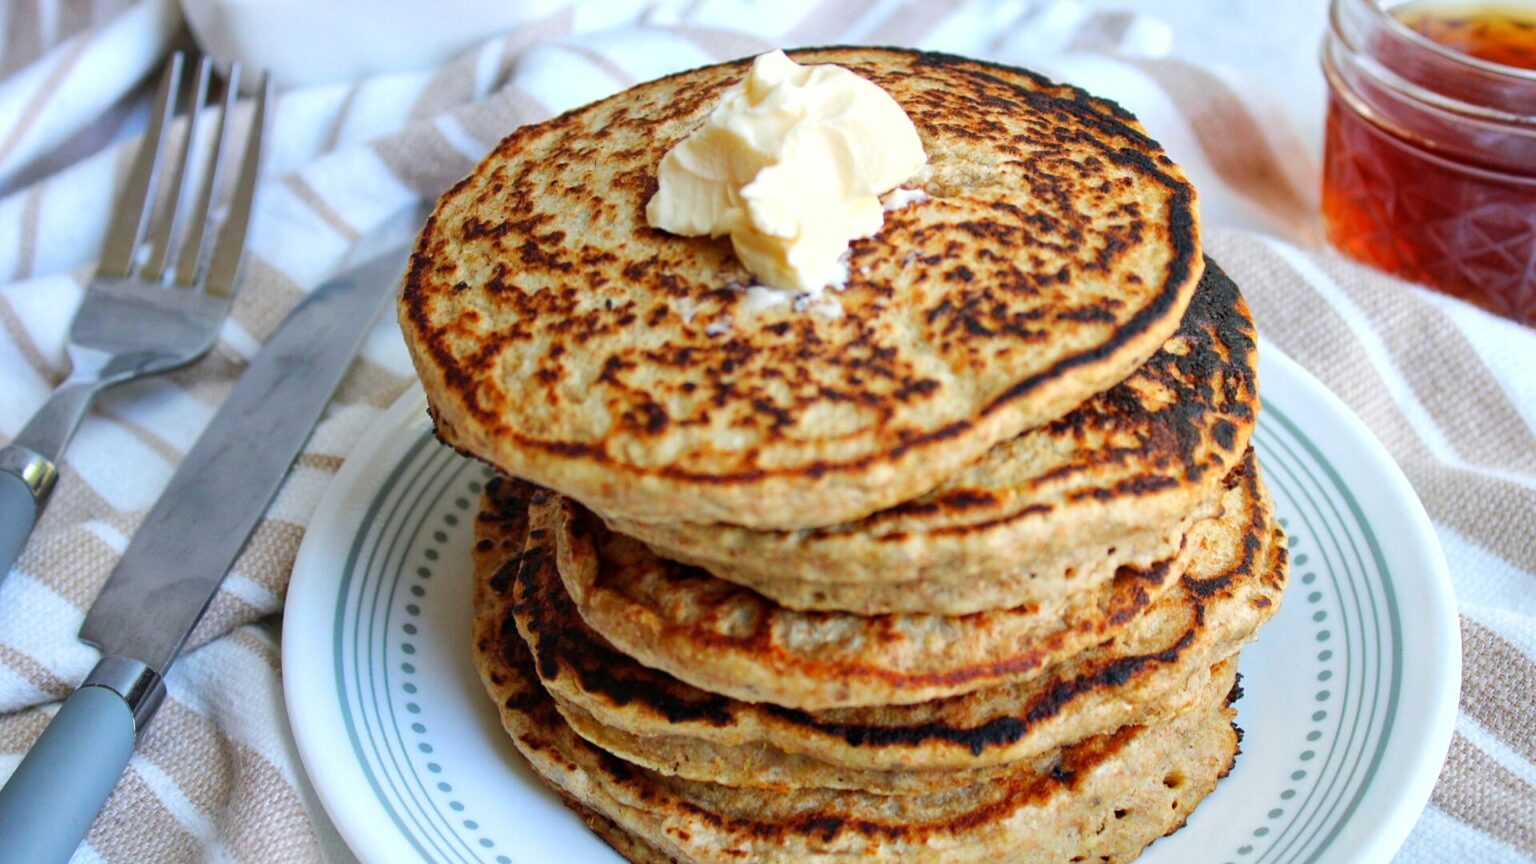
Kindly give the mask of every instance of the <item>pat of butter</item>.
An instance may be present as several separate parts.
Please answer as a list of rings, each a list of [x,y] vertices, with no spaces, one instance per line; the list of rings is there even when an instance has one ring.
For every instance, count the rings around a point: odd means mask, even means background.
[[[816,293],[847,278],[843,256],[852,240],[877,233],[885,214],[879,196],[917,173],[927,160],[913,123],[896,101],[877,85],[838,65],[799,65],[779,50],[757,57],[746,80],[727,89],[703,126],[670,150],[660,164],[658,190],[645,210],[650,226],[686,236],[730,236],[737,256],[761,284],[790,293]]]

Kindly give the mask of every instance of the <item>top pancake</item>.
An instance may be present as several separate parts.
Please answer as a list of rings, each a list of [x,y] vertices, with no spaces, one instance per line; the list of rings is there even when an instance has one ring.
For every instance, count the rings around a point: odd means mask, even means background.
[[[441,199],[418,242],[400,299],[399,318],[443,439],[503,469],[563,492],[605,515],[651,522],[723,522],[755,528],[790,529],[853,520],[926,492],[1000,442],[1055,418],[1126,377],[1173,334],[1203,269],[1193,188],[1127,112],[1027,72],[949,56],[888,49],[840,48],[792,52],[797,62],[837,62],[883,86],[912,117],[931,163],[915,181],[930,199],[888,213],[879,234],[853,243],[839,318],[785,304],[753,310],[740,286],[752,284],[725,240],[677,237],[648,227],[643,214],[662,155],[703,121],[723,89],[745,76],[747,60],[677,74],[514,133]]]

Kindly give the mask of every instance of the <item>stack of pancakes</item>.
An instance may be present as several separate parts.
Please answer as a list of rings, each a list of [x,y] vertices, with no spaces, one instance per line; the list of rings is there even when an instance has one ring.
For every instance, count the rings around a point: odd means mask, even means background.
[[[886,49],[794,51],[797,62],[837,62],[885,87],[914,120],[931,163],[910,185],[928,197],[889,212],[879,235],[854,242],[835,310],[749,303],[751,281],[724,240],[676,237],[647,227],[644,212],[662,155],[700,123],[748,60],[679,74],[514,133],[442,200],[418,242],[399,312],[441,439],[504,472],[487,490],[477,525],[474,652],[506,728],[531,764],[601,836],[632,861],[1125,861],[1179,825],[1233,764],[1237,651],[1277,609],[1286,578],[1286,549],[1249,442],[1258,410],[1253,323],[1235,284],[1201,254],[1193,188],[1123,109],[1027,72],[960,58]]]

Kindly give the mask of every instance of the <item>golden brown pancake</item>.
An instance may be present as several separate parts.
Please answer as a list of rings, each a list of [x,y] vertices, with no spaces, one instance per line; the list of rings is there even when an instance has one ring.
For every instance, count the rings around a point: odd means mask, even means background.
[[[679,779],[640,767],[599,749],[572,731],[539,684],[528,649],[515,634],[492,647],[485,642],[495,628],[480,631],[483,679],[513,740],[533,768],[611,843],[633,861],[726,862],[947,862],[1062,862],[1077,854],[1102,862],[1127,862],[1152,841],[1180,827],[1193,808],[1231,768],[1239,743],[1226,694],[1232,689],[1231,668],[1209,685],[1195,708],[1156,724],[1132,726],[1079,742],[1039,764],[1023,763],[994,779],[937,793],[894,797],[847,790],[803,789],[781,792]]]
[[[1088,400],[1063,418],[993,447],[982,460],[948,479],[935,491],[853,523],[795,531],[761,531],[720,524],[657,524],[611,518],[612,529],[647,542],[660,556],[703,567],[721,578],[746,585],[789,608],[843,610],[864,614],[925,611],[956,615],[1033,603],[1052,605],[1110,579],[1121,566],[1144,567],[1171,554],[1246,448],[1257,417],[1257,354],[1252,318],[1236,285],[1210,260],[1178,331],[1143,365],[1117,386]]]
[[[699,688],[740,699],[809,710],[922,702],[1027,679],[1061,661],[1117,635],[1177,583],[1208,534],[1237,536],[1263,526],[1249,523],[1249,513],[1240,509],[1196,525],[1174,556],[1142,568],[1124,567],[1110,580],[1048,604],[1036,603],[960,616],[920,613],[866,615],[786,609],[748,588],[713,577],[705,571],[661,558],[639,541],[610,531],[600,520],[568,498],[556,496],[540,506],[551,514],[531,513],[530,520],[555,526],[558,572],[584,621],[622,652]]]
[[[899,770],[855,769],[830,765],[812,758],[760,746],[724,748],[699,739],[680,736],[646,737],[605,725],[573,703],[552,696],[563,718],[579,736],[609,753],[662,774],[726,785],[785,791],[805,788],[857,790],[885,795],[909,795],[930,794],[998,779],[1020,770],[1018,761],[982,767],[941,770]],[[1238,662],[1235,655],[1186,683],[1183,695],[1144,713],[1139,722],[1151,724],[1195,708],[1199,698],[1207,692],[1213,680],[1225,680],[1229,688]],[[1034,764],[1038,768],[1056,757],[1055,750],[1020,761]]]
[[[689,747],[692,761],[650,766],[700,780],[731,776],[743,784],[758,775],[768,786],[874,784],[868,772],[912,772],[980,769],[1028,759],[1079,739],[1186,709],[1215,664],[1233,655],[1278,608],[1288,569],[1284,540],[1250,457],[1230,478],[1264,528],[1197,556],[1181,583],[1116,640],[1077,656],[1029,682],[921,704],[810,712],[735,700],[692,687],[620,653],[584,623],[555,571],[552,525],[527,532],[528,502],[548,493],[503,477],[489,485],[475,529],[477,641],[525,638],[532,647],[541,679],[563,708],[585,711],[596,723],[653,742],[683,739],[705,743],[711,748]],[[924,788],[925,781],[892,779],[888,788]]]
[[[839,62],[885,88],[912,117],[929,157],[928,170],[913,181],[929,198],[889,213],[878,235],[853,242],[838,318],[784,304],[753,312],[742,289],[752,282],[723,239],[679,237],[649,228],[643,214],[662,155],[703,121],[723,89],[744,77],[747,60],[680,73],[512,133],[466,178],[443,196],[419,238],[400,298],[398,317],[443,440],[504,470],[567,494],[605,515],[652,522],[720,522],[762,529],[792,529],[851,521],[925,493],[999,443],[1055,418],[1127,377],[1174,332],[1203,269],[1194,191],[1181,172],[1125,111],[1025,71],[946,55],[880,48],[835,48],[791,52],[800,63]]]

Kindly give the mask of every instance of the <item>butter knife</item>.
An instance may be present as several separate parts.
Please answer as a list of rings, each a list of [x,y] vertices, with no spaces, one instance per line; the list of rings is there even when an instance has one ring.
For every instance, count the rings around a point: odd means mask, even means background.
[[[136,741],[165,696],[164,677],[270,503],[385,301],[392,296],[406,262],[407,250],[397,245],[316,288],[295,308],[247,370],[183,461],[143,522],[85,618],[79,638],[101,649],[102,659],[66,701],[0,792],[0,864],[68,862],[125,769]],[[381,231],[400,244],[421,224],[422,213],[412,213]]]

